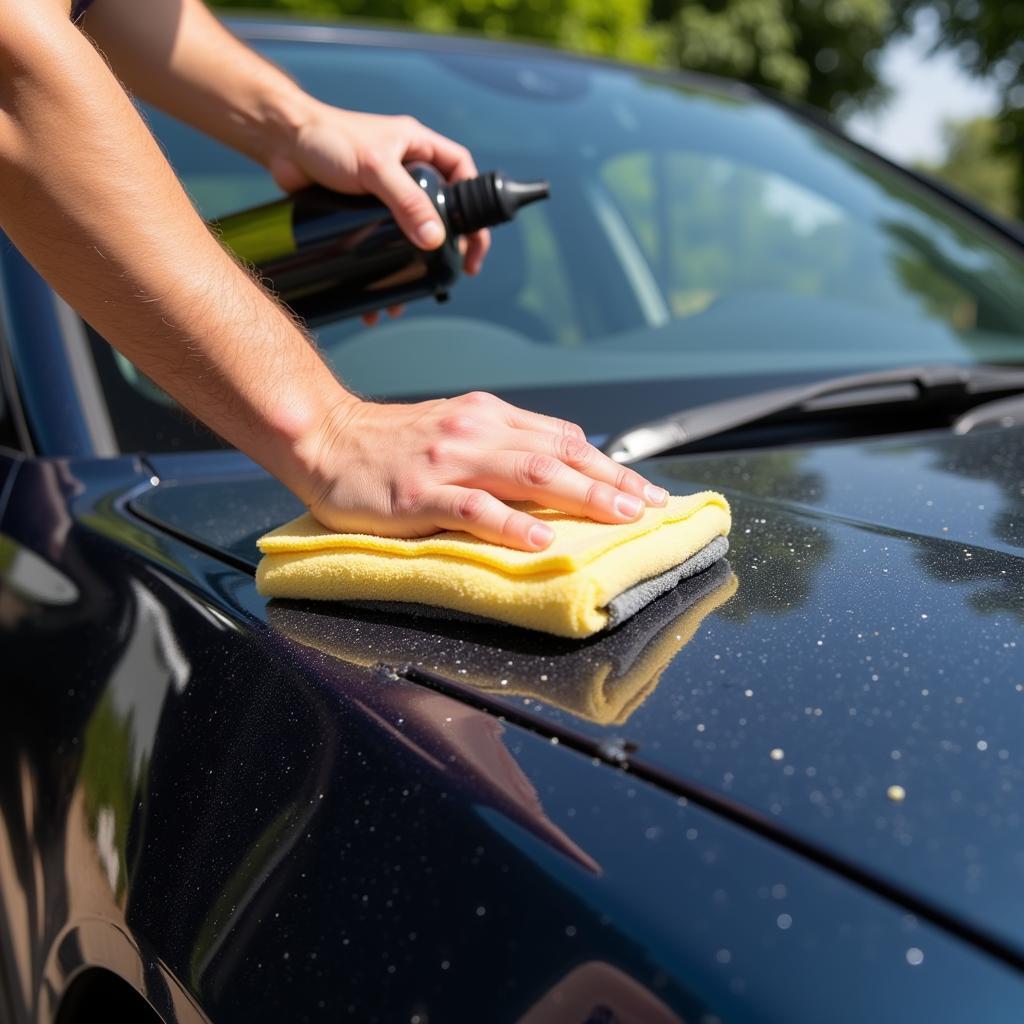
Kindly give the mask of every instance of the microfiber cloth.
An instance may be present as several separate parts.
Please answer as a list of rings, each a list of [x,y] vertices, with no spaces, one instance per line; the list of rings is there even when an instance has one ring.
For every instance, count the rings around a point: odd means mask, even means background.
[[[266,534],[257,544],[263,554],[257,573],[257,585],[262,595],[281,598],[356,601],[399,601],[450,609],[560,636],[582,638],[607,628],[612,620],[611,602],[636,586],[679,567],[730,531],[730,512],[726,499],[713,492],[671,497],[663,508],[649,508],[634,524],[604,524],[524,503],[516,505],[551,525],[556,538],[544,552],[525,552],[490,544],[464,533],[449,531],[418,539],[399,539],[327,531],[308,513]],[[628,601],[621,608],[637,610],[640,604]],[[648,601],[658,593],[657,584],[651,584]]]
[[[725,536],[719,536],[684,562],[654,577],[641,581],[610,600],[607,606],[608,617],[607,630],[614,629],[663,594],[677,586],[681,581],[692,577],[723,558],[729,551],[729,542]],[[437,619],[495,625],[499,620],[435,605],[419,604],[407,601],[352,600],[345,603],[352,607],[392,614],[402,614],[415,617],[425,616]]]
[[[607,605],[608,619],[607,628],[612,629],[629,619],[661,595],[678,586],[682,580],[695,576],[720,560],[729,552],[729,542],[725,536],[718,536],[682,563],[648,579],[642,580],[610,600]]]
[[[383,604],[374,609],[355,607],[345,616],[322,612],[311,602],[270,602],[267,619],[276,630],[305,646],[359,665],[418,666],[502,698],[532,698],[599,725],[622,725],[655,689],[666,667],[696,635],[706,617],[726,603],[736,592],[739,584],[728,562],[721,558],[707,569],[683,581],[653,601],[618,628],[579,642],[513,629],[495,631],[492,623],[469,617],[444,622],[421,614],[389,614]]]

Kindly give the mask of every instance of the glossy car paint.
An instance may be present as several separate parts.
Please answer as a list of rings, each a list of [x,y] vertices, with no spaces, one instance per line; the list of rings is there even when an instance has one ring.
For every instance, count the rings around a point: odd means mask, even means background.
[[[5,970],[11,1019],[28,1020],[47,1009],[82,964],[111,966],[143,989],[165,1019],[260,1020],[520,1020],[585,964],[589,1003],[571,1015],[535,1019],[592,1019],[595,1006],[652,998],[664,1020],[887,1020],[976,1013],[984,1020],[1014,1019],[1024,992],[1012,966],[808,857],[657,784],[609,750],[585,749],[585,728],[548,729],[546,716],[514,722],[396,674],[327,656],[271,627],[250,574],[139,518],[129,506],[147,507],[152,466],[122,459],[81,463],[23,462],[2,523],[7,552],[1,597],[8,667],[2,721]],[[676,667],[655,694],[676,689]],[[358,617],[340,616],[353,629],[369,629]]]
[[[737,582],[721,608],[713,608],[651,686],[613,720],[593,720],[592,689],[610,698],[601,670],[608,641],[577,644],[517,631],[273,601],[269,620],[311,645],[350,660],[372,660],[428,672],[458,693],[474,685],[488,707],[528,719],[541,729],[564,728],[598,745],[617,741],[629,747],[629,763],[716,802],[739,803],[752,818],[898,890],[914,902],[1003,949],[1009,958],[1024,958],[1024,876],[1018,739],[1024,732],[1024,558],[1024,501],[1015,467],[1024,464],[1024,432],[1007,429],[957,439],[947,434],[723,455],[654,460],[644,470],[677,493],[714,485],[729,496],[735,517],[729,559]],[[140,511],[254,566],[256,557],[244,510],[251,506],[283,518],[292,508],[273,482],[258,480],[159,487],[138,501]],[[654,607],[618,632],[632,643],[664,628]]]
[[[659,460],[644,468],[674,490],[713,484],[731,496],[736,517],[729,571],[703,593],[671,595],[611,638],[577,646],[517,633],[311,605],[266,603],[253,588],[254,538],[295,510],[293,500],[236,454],[97,458],[102,430],[88,406],[52,296],[9,249],[3,253],[4,324],[26,422],[25,451],[70,454],[70,460],[0,451],[0,1019],[45,1021],[80,972],[106,967],[142,993],[165,1021],[787,1021],[1019,1020],[1023,1006],[1019,803],[1021,551],[1020,433],[1005,431],[956,440],[947,434]]]

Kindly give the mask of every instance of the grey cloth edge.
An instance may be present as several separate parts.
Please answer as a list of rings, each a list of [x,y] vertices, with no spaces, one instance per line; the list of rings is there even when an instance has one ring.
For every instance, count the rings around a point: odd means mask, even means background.
[[[633,624],[642,620],[644,614],[659,598],[653,599],[649,605],[639,609],[632,619],[622,623],[614,629],[607,628],[594,636],[597,641],[595,648],[605,651],[615,666],[609,680],[617,679],[629,671],[648,648],[653,639],[658,638],[667,625],[724,584],[733,573],[728,559],[722,558],[690,577],[681,579],[676,587],[658,596],[665,598],[665,608],[655,621],[649,622],[643,630],[633,630]]]
[[[611,600],[606,607],[609,619],[606,629],[613,629],[634,615],[664,593],[676,586],[681,580],[694,576],[725,556],[730,548],[726,536],[718,536],[688,559],[660,574],[641,581],[621,593]]]
[[[657,575],[641,581],[621,593],[606,606],[609,617],[608,623],[600,632],[605,632],[617,627],[684,580],[696,575],[724,557],[729,549],[728,538],[719,535],[685,561]],[[401,601],[352,600],[342,602],[346,605],[371,611],[403,614],[412,616],[490,625],[510,626],[499,620],[433,605]]]

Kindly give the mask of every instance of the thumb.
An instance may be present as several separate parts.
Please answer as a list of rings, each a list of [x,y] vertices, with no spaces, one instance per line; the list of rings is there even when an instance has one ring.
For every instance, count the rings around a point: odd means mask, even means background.
[[[390,209],[405,234],[420,248],[429,250],[438,248],[444,241],[446,234],[443,222],[429,198],[400,163],[396,161],[368,170],[364,176],[367,189],[383,201]]]
[[[273,157],[267,167],[277,185],[284,193],[291,194],[313,183],[309,175],[294,161],[287,158]]]

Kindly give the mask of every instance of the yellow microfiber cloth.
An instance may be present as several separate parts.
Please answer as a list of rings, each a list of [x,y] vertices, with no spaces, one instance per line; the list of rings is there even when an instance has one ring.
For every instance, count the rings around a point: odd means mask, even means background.
[[[517,504],[554,527],[555,539],[543,552],[523,552],[491,544],[461,532],[445,532],[419,539],[399,539],[327,531],[308,513],[266,534],[257,544],[263,556],[257,570],[257,587],[264,596],[303,599],[410,602],[449,609],[561,636],[579,638],[592,635],[608,625],[607,604],[622,592],[687,560],[718,537],[728,535],[731,520],[728,503],[720,494],[709,492],[671,497],[663,508],[650,508],[634,523],[615,525],[603,524],[526,504]]]

